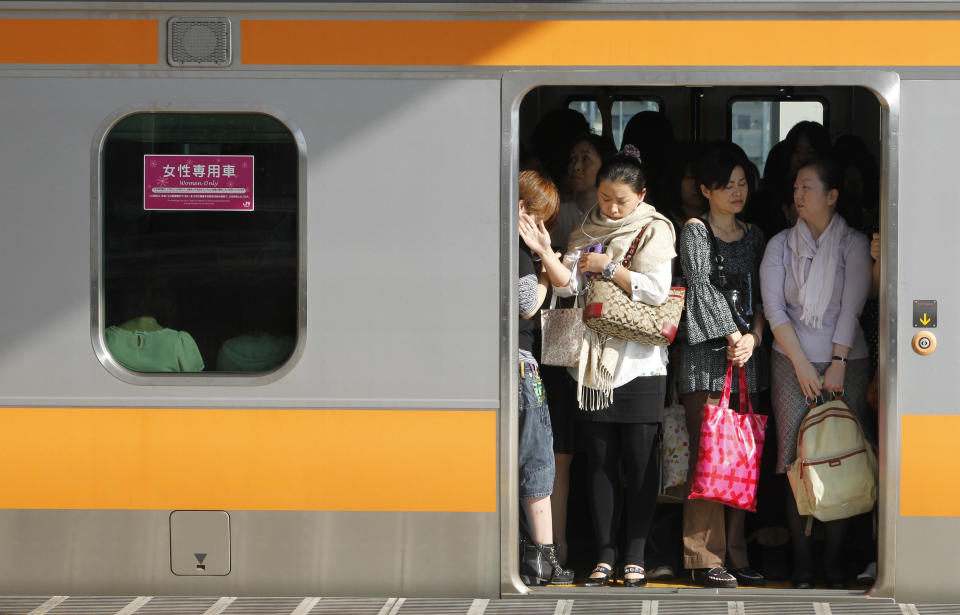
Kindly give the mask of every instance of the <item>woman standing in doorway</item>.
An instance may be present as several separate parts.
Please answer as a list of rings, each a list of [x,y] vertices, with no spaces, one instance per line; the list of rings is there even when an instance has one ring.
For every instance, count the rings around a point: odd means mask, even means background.
[[[775,338],[771,368],[772,402],[777,427],[778,473],[784,473],[795,458],[798,430],[812,400],[824,393],[839,393],[864,426],[868,425],[866,390],[872,376],[868,350],[858,318],[870,290],[872,265],[867,237],[850,227],[837,212],[843,173],[832,160],[820,159],[801,164],[794,185],[794,201],[799,217],[795,226],[774,236],[768,245],[761,265],[762,294],[765,313]],[[795,588],[812,588],[814,570],[811,537],[805,534],[805,520],[799,516],[792,491],[787,490],[787,511],[794,553],[792,581]],[[825,543],[823,569],[829,588],[841,589],[845,586],[842,552],[848,519],[824,522]]]
[[[629,587],[645,584],[644,547],[656,503],[659,470],[654,455],[663,408],[667,359],[665,347],[647,345],[616,338],[602,339],[590,333],[586,334],[578,368],[570,368],[577,381],[580,429],[587,458],[591,510],[597,545],[597,565],[586,581],[587,586],[602,586],[612,581],[617,557],[617,514],[620,509],[621,465],[626,479],[625,493],[626,544],[621,553],[623,583]],[[615,283],[634,300],[658,306],[667,299],[671,282],[672,260],[675,256],[673,224],[643,200],[646,192],[644,174],[636,148],[628,147],[625,152],[606,161],[597,173],[597,203],[571,237],[562,262],[550,248],[544,227],[537,229],[539,238],[528,242],[541,257],[556,294],[570,297],[586,289],[587,275],[600,276]],[[628,268],[620,264],[636,239],[639,246]],[[586,247],[600,243],[603,251],[587,253]]]
[[[750,193],[745,160],[728,149],[715,149],[704,156],[695,166],[697,185],[709,208],[705,217],[688,219],[680,236],[679,247],[681,264],[687,284],[687,343],[680,347],[680,366],[677,374],[691,444],[698,443],[704,403],[716,405],[720,401],[728,362],[746,371],[751,403],[757,406],[757,394],[765,385],[758,355],[765,325],[756,294],[747,293],[753,315],[752,322],[744,322],[733,313],[715,281],[717,248],[726,274],[747,281],[748,290],[755,284],[764,244],[763,234],[757,226],[740,221],[737,216],[743,211]],[[707,587],[763,586],[763,576],[749,566],[744,531],[745,511],[702,499],[684,501],[683,521],[684,566],[690,570],[694,583]],[[693,479],[698,459],[697,450],[692,446],[688,475],[688,488]],[[738,383],[734,378],[731,405],[738,403]]]

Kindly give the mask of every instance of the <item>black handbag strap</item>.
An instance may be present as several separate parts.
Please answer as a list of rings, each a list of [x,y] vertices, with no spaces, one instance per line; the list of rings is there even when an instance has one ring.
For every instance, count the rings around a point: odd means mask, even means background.
[[[714,258],[714,273],[713,277],[717,286],[724,287],[727,285],[726,278],[724,271],[724,260],[719,247],[719,243],[713,231],[708,218],[698,218],[704,225],[711,242]]]
[[[715,235],[709,222],[706,218],[699,218],[704,224],[711,242],[714,255],[714,265],[715,269],[711,276],[711,281],[726,297],[726,291],[729,287],[729,282],[724,270],[724,260],[719,248],[719,243]],[[748,285],[746,289],[741,288],[740,290],[746,290],[748,296],[744,299],[752,305],[754,298],[754,287],[750,281],[749,274],[746,274]],[[731,312],[734,312],[734,305],[730,304]],[[730,297],[727,297],[728,303],[730,302]]]

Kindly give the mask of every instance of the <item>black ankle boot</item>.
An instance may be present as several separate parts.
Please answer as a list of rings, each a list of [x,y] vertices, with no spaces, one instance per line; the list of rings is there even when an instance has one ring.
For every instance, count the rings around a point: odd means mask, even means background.
[[[521,545],[520,575],[523,582],[529,586],[537,586],[547,584],[572,584],[575,572],[561,567],[557,559],[556,546],[552,544],[538,545],[525,539]]]

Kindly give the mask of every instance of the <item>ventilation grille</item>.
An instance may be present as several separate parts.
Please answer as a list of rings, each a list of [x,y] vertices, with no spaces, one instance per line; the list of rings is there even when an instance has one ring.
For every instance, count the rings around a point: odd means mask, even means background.
[[[172,66],[228,66],[231,62],[230,36],[231,28],[230,20],[225,17],[173,17],[168,22],[168,63]]]

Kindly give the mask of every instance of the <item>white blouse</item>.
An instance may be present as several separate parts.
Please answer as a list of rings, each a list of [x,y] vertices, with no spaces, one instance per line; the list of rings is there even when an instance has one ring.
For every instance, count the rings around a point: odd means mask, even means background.
[[[613,388],[619,387],[638,377],[665,375],[668,362],[667,347],[648,345],[616,338],[611,338],[607,343],[619,351],[619,360],[614,373]],[[632,299],[656,306],[664,303],[668,297],[672,279],[672,258],[659,265],[647,273],[630,272]],[[553,288],[558,297],[569,297],[586,292],[586,279],[577,269],[579,253],[566,253],[563,262],[572,273],[568,286]],[[578,376],[578,367],[572,367],[567,369],[575,380]]]

